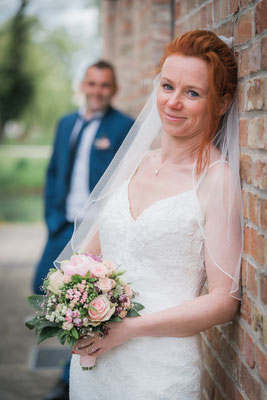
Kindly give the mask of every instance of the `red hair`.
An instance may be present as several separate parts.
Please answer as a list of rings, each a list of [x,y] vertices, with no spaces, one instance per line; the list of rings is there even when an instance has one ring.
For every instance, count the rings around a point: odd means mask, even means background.
[[[209,69],[209,75],[208,79],[209,83],[208,104],[209,114],[208,129],[203,136],[199,147],[197,161],[197,166],[196,170],[197,174],[201,173],[209,162],[210,147],[220,123],[221,117],[220,112],[223,99],[233,101],[237,86],[237,64],[235,58],[234,53],[217,35],[210,31],[202,30],[196,30],[184,34],[179,37],[174,39],[166,48],[160,63],[161,68],[168,57],[172,55],[179,54],[184,56],[195,57],[199,58],[207,62]]]

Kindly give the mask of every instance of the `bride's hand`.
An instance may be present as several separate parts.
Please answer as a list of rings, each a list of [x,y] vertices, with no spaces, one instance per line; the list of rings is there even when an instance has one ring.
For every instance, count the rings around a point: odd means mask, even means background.
[[[81,356],[90,355],[96,357],[103,354],[107,352],[113,348],[118,346],[126,342],[132,337],[131,332],[132,320],[135,318],[126,318],[120,322],[115,322],[107,324],[108,328],[108,334],[104,337],[99,333],[95,332],[93,336],[86,335],[79,339],[75,344],[72,351],[74,354],[83,355]]]

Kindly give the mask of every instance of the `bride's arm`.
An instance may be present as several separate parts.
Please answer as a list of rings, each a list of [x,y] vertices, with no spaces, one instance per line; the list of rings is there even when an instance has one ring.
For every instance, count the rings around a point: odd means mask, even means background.
[[[96,232],[92,239],[89,242],[83,250],[86,253],[96,255],[100,255],[101,253],[101,246],[100,241],[99,234],[100,233]]]

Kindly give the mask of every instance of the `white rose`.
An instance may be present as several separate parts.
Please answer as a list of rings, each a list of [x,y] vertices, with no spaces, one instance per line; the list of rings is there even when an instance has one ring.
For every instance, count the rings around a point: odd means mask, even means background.
[[[59,291],[62,286],[66,283],[66,277],[62,274],[63,273],[59,270],[50,275],[48,279],[49,279],[49,283],[47,287],[47,289],[51,291],[56,294],[59,294]]]

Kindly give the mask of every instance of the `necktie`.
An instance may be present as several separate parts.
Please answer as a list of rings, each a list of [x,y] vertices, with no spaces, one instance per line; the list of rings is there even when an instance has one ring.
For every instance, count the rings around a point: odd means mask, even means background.
[[[74,142],[70,143],[70,150],[69,161],[67,178],[68,184],[68,190],[70,186],[71,177],[74,165],[75,159],[82,137],[83,134],[89,124],[96,119],[92,119],[88,121],[87,120],[83,120],[79,131]]]

